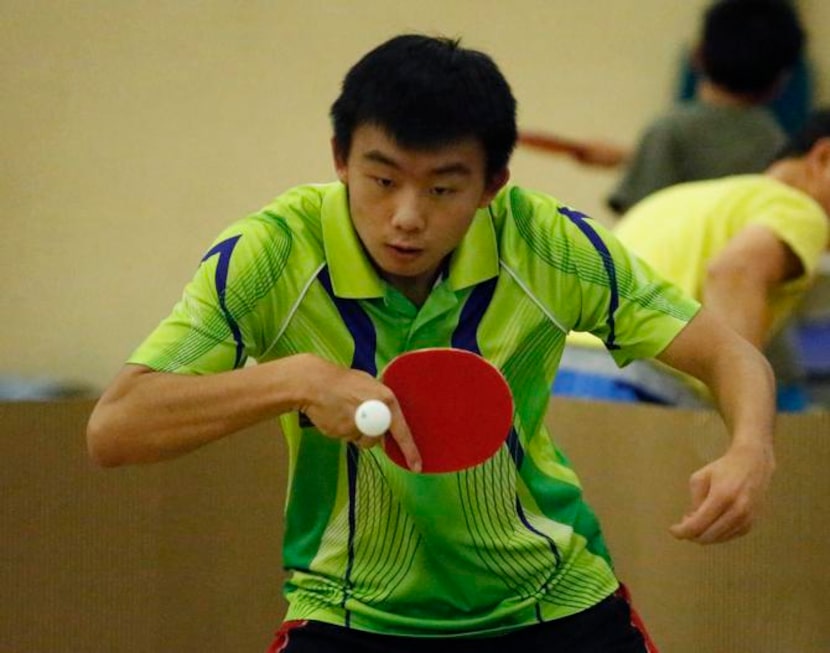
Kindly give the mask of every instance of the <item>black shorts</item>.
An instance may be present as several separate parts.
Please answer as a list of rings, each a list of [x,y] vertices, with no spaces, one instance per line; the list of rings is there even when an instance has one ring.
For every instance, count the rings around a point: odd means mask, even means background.
[[[494,637],[462,638],[418,638],[378,634],[315,621],[299,621],[285,622],[277,633],[276,638],[267,653],[514,653],[526,651],[538,653],[657,653],[637,614],[632,610],[625,590],[621,589],[598,604],[582,612],[563,618],[530,626]]]

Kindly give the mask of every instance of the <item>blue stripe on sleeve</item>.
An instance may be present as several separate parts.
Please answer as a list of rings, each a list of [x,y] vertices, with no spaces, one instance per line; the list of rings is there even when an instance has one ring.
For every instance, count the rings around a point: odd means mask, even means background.
[[[606,322],[609,328],[609,335],[605,343],[606,348],[610,350],[619,349],[619,345],[615,343],[616,336],[615,331],[615,313],[619,305],[619,294],[616,269],[613,258],[606,245],[599,235],[589,224],[585,215],[575,210],[560,206],[559,213],[569,218],[582,232],[597,251],[602,261],[609,281],[610,297],[608,315]]]

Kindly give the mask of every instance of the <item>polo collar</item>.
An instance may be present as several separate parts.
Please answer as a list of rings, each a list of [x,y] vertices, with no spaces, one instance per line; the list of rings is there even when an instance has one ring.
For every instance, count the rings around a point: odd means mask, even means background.
[[[379,276],[365,251],[353,226],[349,212],[347,187],[338,181],[331,185],[324,196],[321,217],[324,248],[334,294],[339,297],[354,299],[380,298],[384,296],[386,284]],[[499,269],[497,240],[493,223],[488,208],[477,211],[466,234],[450,258],[448,280],[450,288],[455,291],[477,284],[497,276]]]

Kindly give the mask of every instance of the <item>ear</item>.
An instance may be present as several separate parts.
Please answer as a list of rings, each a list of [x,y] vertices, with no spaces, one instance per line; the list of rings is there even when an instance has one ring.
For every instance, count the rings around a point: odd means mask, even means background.
[[[482,198],[478,208],[484,208],[490,203],[495,195],[503,188],[510,178],[510,173],[509,168],[505,167],[492,175],[487,182]]]
[[[702,75],[704,70],[702,50],[702,46],[698,42],[690,52],[688,56],[688,62],[691,69],[698,75]]]
[[[830,137],[822,137],[816,141],[810,151],[810,155],[811,157],[815,156],[818,161],[823,165],[826,165],[830,159]]]
[[[332,136],[331,145],[332,154],[335,170],[338,178],[343,184],[348,184],[348,169],[347,156],[339,146],[335,138]]]
[[[830,137],[818,138],[807,153],[805,158],[807,165],[809,171],[815,175],[820,176],[826,175],[830,169]]]

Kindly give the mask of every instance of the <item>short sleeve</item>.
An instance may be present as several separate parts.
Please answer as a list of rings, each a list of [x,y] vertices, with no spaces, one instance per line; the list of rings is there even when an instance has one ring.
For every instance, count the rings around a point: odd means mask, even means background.
[[[230,227],[221,234],[204,255],[192,279],[185,288],[182,297],[169,314],[133,353],[127,362],[142,364],[158,371],[198,374],[214,373],[242,367],[249,356],[255,356],[262,348],[262,327],[257,309],[259,302],[275,284],[285,266],[290,248],[290,236],[275,223],[269,224],[262,220],[249,218]]]
[[[589,332],[601,340],[619,365],[623,366],[636,359],[652,358],[659,354],[677,335],[700,309],[700,303],[662,277],[646,263],[622,245],[612,233],[595,222],[584,219],[576,223],[584,239],[579,246],[584,254],[573,258],[579,262],[578,273],[582,290],[582,312],[574,330]]]
[[[805,272],[800,279],[806,279],[813,276],[830,237],[828,220],[820,206],[811,198],[800,192],[778,192],[772,200],[765,203],[759,199],[755,203],[763,208],[754,216],[750,224],[759,224],[768,228],[799,257]]]

